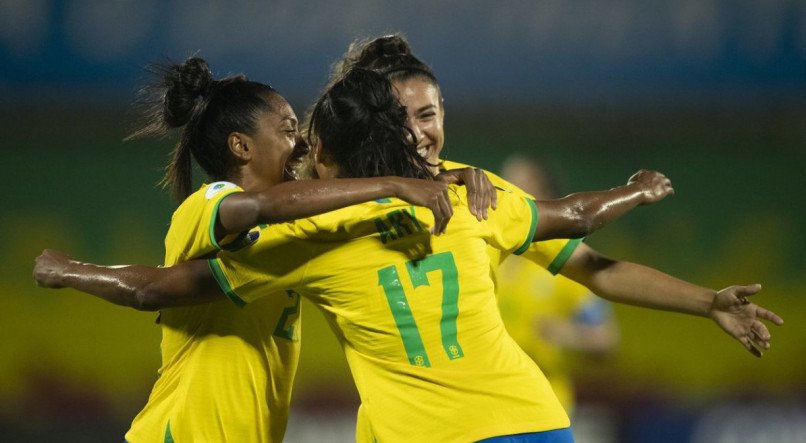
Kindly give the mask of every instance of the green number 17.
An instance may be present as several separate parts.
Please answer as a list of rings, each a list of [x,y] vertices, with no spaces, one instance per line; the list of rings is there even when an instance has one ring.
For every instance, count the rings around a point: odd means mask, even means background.
[[[463,351],[457,340],[458,294],[459,296],[458,273],[452,253],[448,252],[443,252],[419,260],[406,262],[406,267],[414,288],[424,285],[430,285],[427,273],[439,270],[442,274],[442,281],[443,293],[440,326],[443,347],[449,359],[455,359],[463,357]],[[430,362],[401,283],[399,275],[395,266],[388,266],[378,271],[378,284],[383,288],[394,319],[401,336],[410,364],[417,366],[430,367]]]

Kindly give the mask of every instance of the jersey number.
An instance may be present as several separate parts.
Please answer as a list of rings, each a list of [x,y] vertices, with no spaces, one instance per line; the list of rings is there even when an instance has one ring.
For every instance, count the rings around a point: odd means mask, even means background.
[[[275,336],[287,339],[293,341],[294,339],[294,326],[293,322],[297,317],[296,315],[299,311],[300,295],[292,290],[285,290],[290,300],[292,300],[294,304],[283,309],[277,325],[273,334]],[[292,317],[291,321],[288,319]]]
[[[406,267],[414,289],[423,285],[430,285],[427,274],[434,271],[441,271],[443,292],[442,303],[442,314],[440,322],[440,328],[443,348],[449,360],[463,357],[463,351],[457,340],[457,327],[459,284],[457,268],[452,253],[448,252],[442,252],[419,260],[406,262]],[[430,367],[430,362],[401,283],[396,266],[388,266],[378,271],[378,284],[383,288],[395,322],[401,336],[410,364],[417,366]]]

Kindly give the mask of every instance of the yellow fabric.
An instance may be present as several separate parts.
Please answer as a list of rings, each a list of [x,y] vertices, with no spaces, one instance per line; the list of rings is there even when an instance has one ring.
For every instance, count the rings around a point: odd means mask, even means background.
[[[168,427],[174,442],[281,442],[286,428],[291,389],[299,357],[299,296],[282,292],[241,308],[225,299],[197,306],[165,309],[160,312],[162,367],[147,404],[134,420],[125,440],[132,443],[165,441]],[[175,212],[166,239],[166,267],[187,259],[206,256],[218,252],[218,246],[211,235],[218,205],[225,196],[242,190],[230,184],[219,183],[204,186],[186,199]]]
[[[396,199],[361,204],[290,224],[268,227],[253,247],[231,253],[225,252],[209,262],[221,288],[235,300],[256,302],[271,289],[295,290],[309,299],[322,311],[341,342],[362,401],[357,428],[359,441],[396,442],[467,442],[494,436],[566,428],[570,422],[540,370],[507,334],[497,309],[493,284],[489,278],[490,260],[486,252],[488,245],[511,252],[529,242],[533,233],[533,202],[500,191],[498,208],[487,221],[479,222],[468,212],[464,187],[451,187],[450,193],[455,210],[446,234],[436,237],[428,235],[434,219],[428,210],[411,207]]]
[[[568,245],[569,239],[555,239],[532,243],[523,255],[544,268],[548,268],[557,257],[560,252]],[[513,194],[534,200],[533,196],[529,194],[495,174],[486,170],[482,170],[485,174],[489,178],[493,185],[500,189],[505,190]],[[492,263],[499,265],[510,255],[494,248],[488,248],[488,252]],[[461,163],[445,160],[440,163],[440,169],[445,170],[472,167]],[[497,288],[499,278],[498,274],[499,266],[492,266],[490,269],[490,275]]]
[[[541,323],[557,319],[570,322],[585,307],[597,299],[586,287],[560,275],[554,276],[539,266],[521,257],[509,257],[502,265],[499,274],[501,278],[498,295],[501,314],[509,333],[528,355],[534,359],[549,380],[556,394],[567,411],[573,411],[574,403],[574,395],[573,388],[564,357],[562,348],[545,340],[539,332]]]

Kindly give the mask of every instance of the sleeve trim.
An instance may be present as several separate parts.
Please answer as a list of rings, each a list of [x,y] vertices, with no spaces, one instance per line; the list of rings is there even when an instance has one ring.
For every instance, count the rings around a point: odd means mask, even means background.
[[[229,283],[217,259],[211,259],[207,262],[215,279],[220,288],[231,301],[237,306],[242,308],[247,304],[244,300],[234,292]]]
[[[520,255],[526,251],[532,243],[535,233],[538,221],[538,211],[535,202],[531,199],[525,198],[529,206],[531,214],[531,222],[527,238],[526,238],[524,243],[516,250],[514,252],[515,255]]]
[[[209,221],[209,237],[212,245],[214,246],[216,250],[221,250],[223,249],[216,239],[215,232],[215,227],[218,214],[220,206],[224,199],[230,195],[231,195],[239,190],[233,189],[232,191],[224,195],[216,202],[212,211],[211,217]]]
[[[569,240],[549,265],[547,269],[551,274],[556,275],[564,265],[570,257],[574,251],[579,245],[583,241],[583,237],[579,239],[573,239]]]

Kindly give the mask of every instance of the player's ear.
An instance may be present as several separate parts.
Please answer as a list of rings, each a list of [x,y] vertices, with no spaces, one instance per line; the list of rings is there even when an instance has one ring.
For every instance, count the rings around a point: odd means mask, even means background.
[[[252,152],[250,148],[252,141],[248,135],[238,132],[231,132],[227,138],[228,148],[234,157],[244,162],[248,162],[251,158]]]

